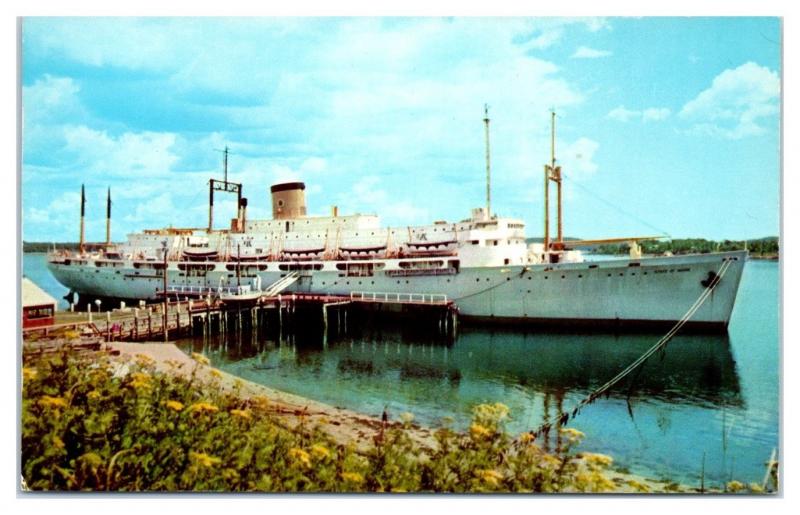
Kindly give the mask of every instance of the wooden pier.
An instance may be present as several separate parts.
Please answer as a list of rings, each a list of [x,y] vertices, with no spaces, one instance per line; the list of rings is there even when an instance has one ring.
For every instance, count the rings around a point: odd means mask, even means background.
[[[269,327],[282,331],[286,328],[317,325],[327,334],[330,329],[340,333],[348,330],[348,317],[351,324],[374,319],[376,315],[390,317],[410,316],[414,322],[440,334],[455,335],[458,322],[458,311],[453,301],[439,294],[352,292],[348,295],[330,295],[299,293],[268,295],[255,295],[251,292],[229,292],[225,295],[211,295],[212,291],[175,291],[167,289],[168,300],[135,308],[128,308],[99,313],[69,313],[70,321],[23,331],[23,335],[46,334],[58,329],[70,329],[84,335],[98,336],[107,341],[168,341],[188,336],[253,332]]]

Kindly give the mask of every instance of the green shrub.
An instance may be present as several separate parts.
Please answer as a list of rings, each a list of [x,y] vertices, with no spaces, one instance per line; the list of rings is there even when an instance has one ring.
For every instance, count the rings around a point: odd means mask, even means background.
[[[583,435],[574,429],[562,429],[562,448],[558,454],[545,453],[528,434],[512,440],[503,427],[509,410],[501,404],[476,406],[472,427],[464,434],[445,427],[436,431],[432,450],[414,440],[410,415],[406,415],[401,427],[391,426],[380,434],[366,452],[337,444],[317,428],[302,422],[294,430],[281,425],[264,397],[244,399],[237,390],[226,392],[215,382],[200,385],[193,372],[190,377],[156,371],[151,360],[143,356],[126,362],[100,357],[66,353],[26,358],[23,370],[22,421],[22,476],[31,490],[149,491],[384,492],[511,492],[610,491],[614,486],[603,474],[612,459],[601,455],[585,455],[579,461],[571,451]]]

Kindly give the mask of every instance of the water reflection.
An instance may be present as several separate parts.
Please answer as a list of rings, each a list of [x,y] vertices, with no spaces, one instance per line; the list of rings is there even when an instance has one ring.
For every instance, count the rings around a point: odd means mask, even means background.
[[[443,395],[450,397],[485,386],[508,389],[531,396],[554,395],[561,399],[569,395],[584,395],[605,382],[647,350],[658,338],[651,334],[589,335],[585,334],[502,332],[471,329],[461,332],[456,339],[430,338],[402,327],[364,328],[356,334],[332,337],[312,328],[287,334],[232,335],[227,338],[198,339],[184,343],[210,355],[217,364],[249,379],[271,385],[297,382],[294,393],[312,396],[318,393],[342,406],[359,401],[348,397],[361,391],[388,404],[409,402],[408,409],[414,411],[413,401],[434,402]],[[632,396],[674,403],[737,407],[745,406],[728,335],[680,335],[628,379],[610,392],[611,397],[628,398]],[[370,384],[393,385],[383,392],[370,388]],[[410,392],[412,398],[402,399],[398,390]],[[496,399],[486,399],[504,401],[501,393]]]

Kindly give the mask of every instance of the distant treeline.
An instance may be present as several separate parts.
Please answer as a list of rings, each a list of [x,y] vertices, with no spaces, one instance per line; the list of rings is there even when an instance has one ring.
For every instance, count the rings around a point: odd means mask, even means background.
[[[662,254],[669,252],[676,254],[684,254],[718,252],[737,250],[742,250],[746,247],[753,257],[778,257],[779,243],[778,237],[768,237],[755,240],[728,240],[716,241],[699,238],[665,240],[661,241],[640,241],[640,246],[644,254]],[[628,244],[602,245],[594,248],[592,252],[604,254],[628,254]]]
[[[79,245],[77,242],[29,242],[23,241],[23,252],[46,252],[52,249],[54,245],[58,249],[77,250]]]

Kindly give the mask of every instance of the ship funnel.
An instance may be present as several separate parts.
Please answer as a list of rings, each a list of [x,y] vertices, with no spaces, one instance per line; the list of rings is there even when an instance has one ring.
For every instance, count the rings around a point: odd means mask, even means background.
[[[306,216],[305,185],[303,182],[291,182],[287,183],[275,184],[271,188],[273,219],[279,219],[298,218]]]

